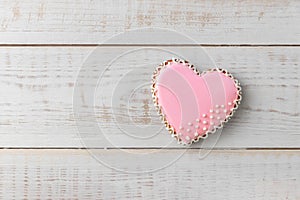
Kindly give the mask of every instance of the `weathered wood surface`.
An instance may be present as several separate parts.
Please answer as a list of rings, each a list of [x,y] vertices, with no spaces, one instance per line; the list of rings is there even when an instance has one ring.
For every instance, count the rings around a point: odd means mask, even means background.
[[[162,125],[152,104],[149,85],[152,72],[158,63],[175,54],[168,52],[170,50],[194,62],[201,71],[214,65],[226,68],[238,78],[242,84],[244,98],[240,108],[230,123],[226,125],[216,145],[214,144],[218,138],[205,141],[209,147],[213,145],[217,148],[249,148],[253,147],[268,148],[298,148],[300,139],[300,106],[299,101],[300,95],[299,80],[300,70],[299,66],[300,48],[296,47],[216,47],[204,48],[209,58],[200,47],[165,47],[104,47],[98,48],[96,55],[88,55],[96,48],[84,47],[22,47],[0,48],[0,67],[1,94],[0,107],[1,111],[0,122],[0,147],[83,147],[79,138],[99,139],[102,133],[97,129],[93,129],[89,132],[78,134],[78,127],[91,127],[97,123],[91,123],[95,119],[110,142],[101,141],[93,144],[89,143],[86,147],[159,147],[167,145],[171,147],[182,147],[176,143],[168,144],[172,140],[165,129],[159,131]],[[86,74],[87,78],[82,78],[79,96],[73,95],[75,90],[77,77],[84,77]],[[96,100],[94,104],[87,98],[90,90]],[[85,114],[83,118],[77,117],[76,109],[81,109]],[[110,62],[113,57],[117,59],[106,68],[106,64]],[[86,63],[93,64],[90,72]],[[139,138],[131,137],[128,133]],[[127,53],[119,57],[123,52]]]
[[[82,0],[68,1],[22,0],[0,0],[0,149],[0,199],[231,199],[283,199],[300,200],[300,151],[300,95],[299,77],[300,37],[300,2],[296,0],[282,0],[262,1],[255,0],[235,1],[190,1],[186,0],[142,1],[94,1]],[[221,134],[212,135],[206,140],[187,149],[173,142],[161,124],[152,105],[149,87],[151,74],[157,64],[170,57],[181,57],[191,61],[201,70],[216,66],[227,68],[242,84],[244,97],[240,108],[230,123],[226,125]],[[97,147],[89,150],[76,149],[85,147]],[[205,49],[195,44],[204,44]],[[136,174],[127,172],[141,172]]]
[[[3,0],[0,3],[0,44],[90,44],[101,43],[115,34],[141,28],[154,28],[154,30],[146,31],[147,37],[133,37],[129,43],[166,43],[171,44],[178,43],[182,44],[191,41],[179,40],[175,37],[170,37],[161,29],[169,29],[192,37],[197,43],[208,44],[300,44],[300,11],[300,2],[296,0],[288,0],[284,1],[278,0],[267,1],[253,0],[239,1],[229,0],[211,1],[165,0],[157,1],[153,0],[147,1],[124,1],[120,0],[114,1],[107,0],[103,1],[88,1],[84,0],[68,1],[56,0],[58,1],[28,0],[19,1]],[[126,38],[119,43],[128,43],[128,38]]]
[[[299,183],[300,169],[300,152],[295,150],[279,151],[270,150],[266,151],[249,151],[244,150],[226,151],[213,151],[206,158],[198,159],[198,150],[190,150],[170,166],[157,171],[148,173],[130,174],[113,170],[98,163],[84,150],[0,150],[0,199],[7,199],[213,199],[226,199],[235,200],[246,199],[283,199],[296,200],[300,198]],[[123,163],[125,158],[113,150],[98,150],[98,153],[108,157],[114,157]],[[180,153],[180,150],[163,150],[158,152],[163,160]],[[135,163],[130,163],[131,169],[144,170],[139,166],[146,166],[137,159]],[[148,153],[152,150],[132,150],[132,154]],[[155,165],[150,159],[147,166]]]

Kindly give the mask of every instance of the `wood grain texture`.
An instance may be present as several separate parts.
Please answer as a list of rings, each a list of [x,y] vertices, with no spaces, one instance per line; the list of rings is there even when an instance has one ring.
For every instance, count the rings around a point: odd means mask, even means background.
[[[123,1],[119,0],[113,1],[90,1],[84,0],[68,1],[58,0],[54,1],[34,0],[15,1],[0,0],[0,44],[96,44],[101,43],[115,34],[141,28],[155,28],[146,31],[144,37],[132,35],[130,39],[126,38],[118,42],[123,43],[146,43],[169,44],[190,42],[173,36],[169,37],[162,29],[169,29],[184,34],[195,39],[197,43],[206,44],[300,44],[300,29],[298,25],[300,21],[300,3],[296,0],[289,0],[283,1],[279,0],[265,1],[253,0],[237,1],[232,0],[208,1],[203,0],[199,1],[177,0]]]
[[[248,0],[241,1],[227,0],[200,1],[178,0],[121,1],[65,0],[46,1],[42,0],[0,0],[0,149],[0,199],[210,199],[238,199],[283,199],[300,200],[300,145],[300,88],[299,84],[300,30],[300,2],[296,0],[274,0],[270,1]],[[243,100],[240,109],[222,131],[212,135],[208,139],[188,148],[176,144],[165,131],[152,105],[149,86],[152,72],[157,64],[170,57],[180,57],[192,61],[201,71],[216,66],[228,69],[243,85]],[[208,47],[203,49],[195,44],[204,44]],[[86,147],[90,150],[76,149]]]
[[[300,134],[299,80],[300,70],[299,65],[300,47],[213,47],[202,49],[198,47],[143,47],[101,47],[97,49],[88,47],[14,47],[0,48],[0,90],[2,95],[0,99],[0,147],[83,147],[81,139],[88,141],[87,147],[160,147],[164,146],[180,148],[175,142],[168,144],[173,141],[164,129],[160,130],[162,125],[152,104],[149,85],[152,72],[157,64],[164,59],[175,55],[179,55],[191,61],[201,70],[217,65],[227,69],[237,77],[242,84],[244,97],[241,107],[229,124],[224,127],[221,137],[213,136],[204,143],[200,143],[192,147],[241,148],[299,148]],[[81,77],[83,81],[78,88],[83,90],[74,96],[77,77]],[[96,121],[108,141],[101,140],[101,133],[95,127]],[[74,107],[83,111],[84,117],[78,117],[74,111]],[[95,96],[96,101],[92,105],[87,92]],[[79,102],[74,106],[74,99]]]
[[[130,174],[116,171],[100,164],[96,161],[84,150],[0,150],[0,199],[7,199],[134,199],[228,199],[232,200],[247,199],[267,200],[272,199],[283,199],[296,200],[300,198],[299,188],[300,184],[300,151],[213,151],[203,159],[198,159],[198,150],[191,150],[187,152],[178,160],[168,167],[151,173]],[[109,157],[114,156],[121,162],[125,159],[114,150],[98,150],[98,153]],[[178,150],[163,150],[158,153],[162,159],[181,153]],[[136,169],[140,170],[140,165],[145,165],[137,160],[130,165]],[[150,150],[135,150],[131,153],[149,153]],[[149,159],[148,165],[154,165]]]

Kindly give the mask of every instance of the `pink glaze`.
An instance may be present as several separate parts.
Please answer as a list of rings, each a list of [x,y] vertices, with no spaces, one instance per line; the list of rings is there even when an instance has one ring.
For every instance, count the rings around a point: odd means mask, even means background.
[[[206,73],[201,76],[197,75],[194,71],[183,64],[179,63],[170,63],[169,65],[161,70],[156,83],[158,102],[162,109],[162,111],[170,125],[174,128],[176,135],[180,138],[183,143],[190,143],[192,140],[204,135],[208,132],[221,125],[221,122],[227,118],[231,112],[235,104],[238,97],[238,91],[234,80],[223,73],[219,71],[211,71]]]

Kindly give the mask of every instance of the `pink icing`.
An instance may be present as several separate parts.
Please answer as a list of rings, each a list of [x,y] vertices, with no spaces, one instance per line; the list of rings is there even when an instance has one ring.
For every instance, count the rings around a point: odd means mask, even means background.
[[[189,143],[201,136],[205,135],[210,131],[219,126],[230,115],[238,97],[238,92],[237,87],[233,79],[220,71],[210,71],[200,76],[196,74],[193,70],[189,68],[182,63],[170,63],[167,67],[163,68],[157,78],[156,86],[158,102],[169,124],[173,127],[178,138],[184,143]]]

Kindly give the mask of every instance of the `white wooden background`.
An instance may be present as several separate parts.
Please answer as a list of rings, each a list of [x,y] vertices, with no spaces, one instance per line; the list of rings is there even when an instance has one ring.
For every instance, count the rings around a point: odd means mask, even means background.
[[[300,2],[296,0],[276,0],[264,1],[254,0],[238,1],[230,0],[204,1],[173,0],[155,1],[129,1],[57,0],[53,1],[37,0],[0,0],[0,148],[0,199],[300,199],[300,65]],[[137,59],[141,62],[152,64],[145,68],[145,76],[133,77],[125,83],[133,87],[136,82],[148,82],[155,64],[166,58],[167,54],[153,55],[152,47],[179,51],[196,60],[200,44],[204,48],[218,66],[226,68],[242,82],[244,98],[241,107],[232,120],[225,127],[216,145],[214,135],[203,143],[194,144],[188,151],[174,142],[164,149],[165,144],[172,140],[164,131],[149,140],[138,140],[130,139],[114,126],[114,118],[108,95],[100,95],[102,101],[96,104],[97,119],[108,133],[113,144],[101,143],[92,147],[93,154],[109,159],[113,158],[116,165],[130,161],[118,148],[126,150],[128,154],[151,154],[154,150],[156,161],[164,161],[182,154],[180,158],[163,169],[152,172],[134,174],[117,171],[99,163],[89,154],[80,138],[73,107],[73,93],[78,73],[88,55],[98,47],[106,58],[137,48],[146,47],[143,51],[129,57],[121,64],[121,69],[133,66]],[[123,126],[129,125],[129,130],[148,124],[151,118],[153,126],[160,126],[146,88],[135,96],[129,107],[120,106],[115,108],[118,114],[117,122]],[[125,34],[125,38],[100,46],[96,45],[109,39],[112,35],[130,31],[139,28],[156,28],[144,30],[147,39]],[[143,167],[156,168],[153,160],[145,158],[132,161],[127,165],[135,171],[143,171]],[[108,94],[121,70],[114,68],[106,77],[106,86],[103,94]],[[162,29],[175,30],[194,39],[196,44],[166,35]],[[128,108],[133,116],[134,126],[126,114]],[[199,153],[210,153],[205,157],[199,160]],[[211,64],[203,61],[200,70]],[[143,131],[141,135],[151,135],[150,131]],[[102,72],[101,66],[95,73]],[[95,75],[91,80],[99,78]],[[148,61],[154,55],[154,60]]]

